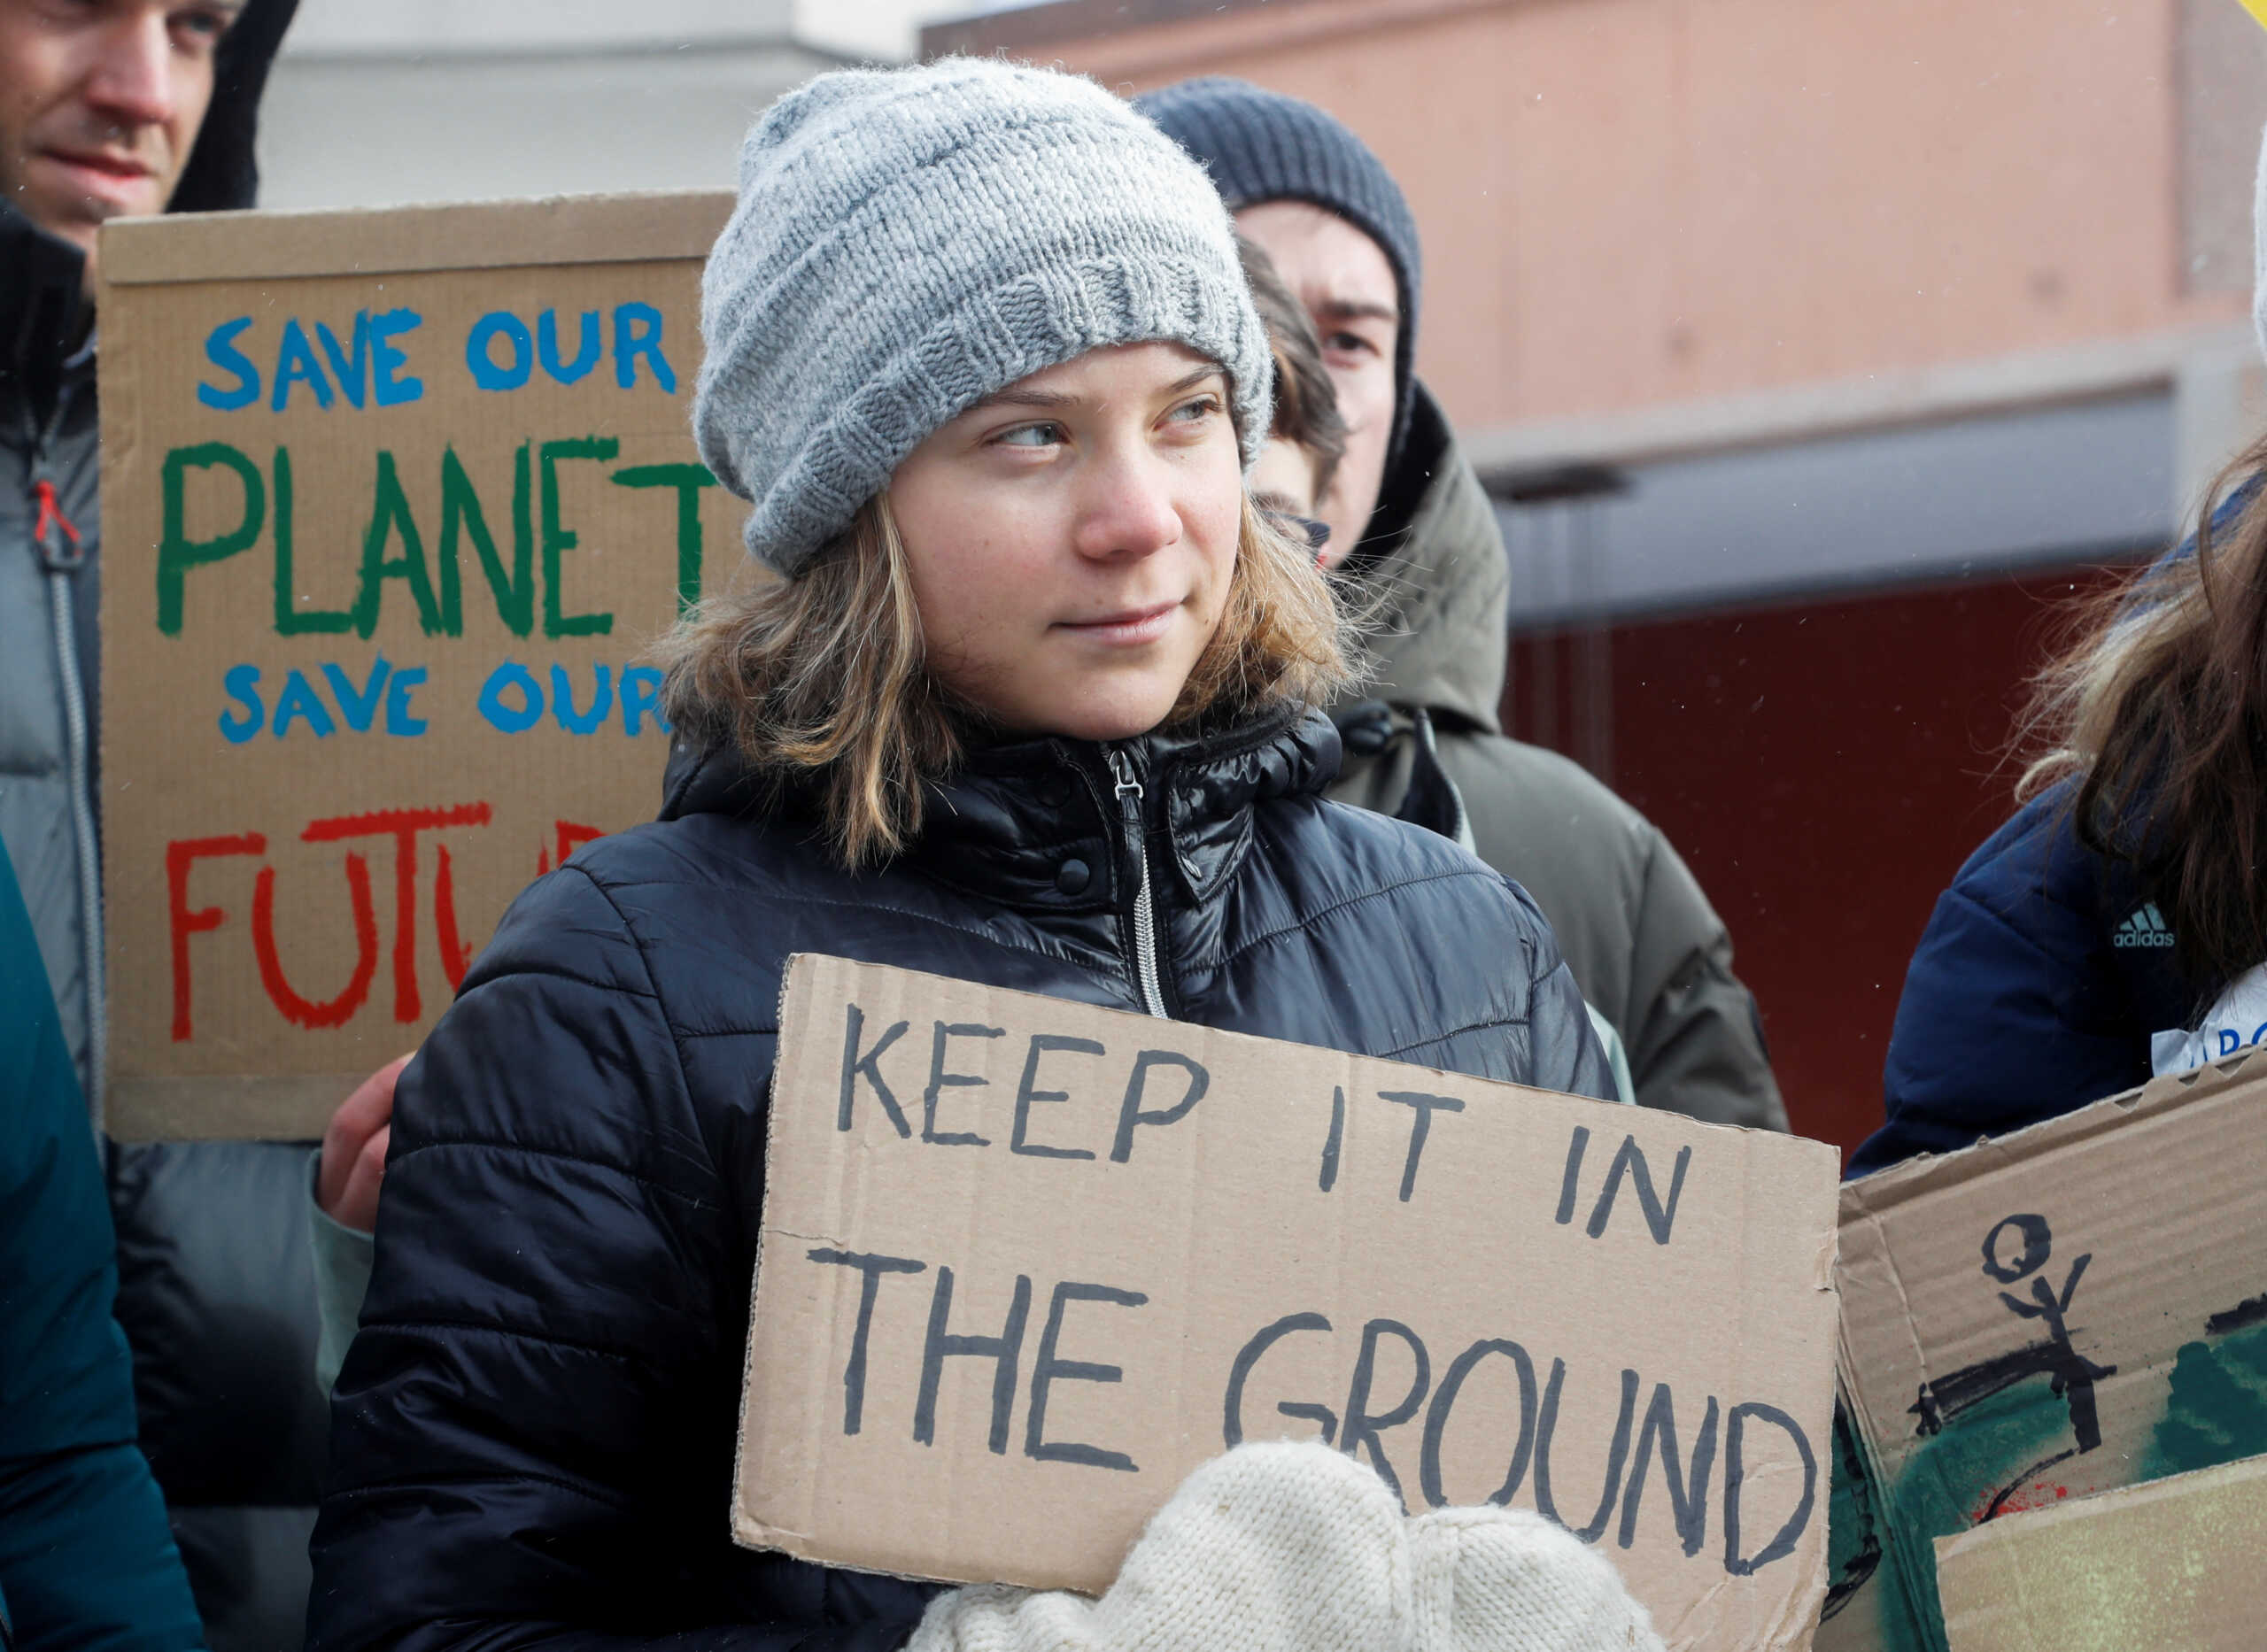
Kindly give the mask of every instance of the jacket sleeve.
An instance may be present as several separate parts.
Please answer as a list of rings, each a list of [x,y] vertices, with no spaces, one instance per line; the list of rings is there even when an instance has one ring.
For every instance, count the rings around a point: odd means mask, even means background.
[[[1908,969],[1884,1063],[1885,1123],[1854,1154],[1847,1174],[1861,1176],[1923,1153],[1950,1152],[2068,1111],[2145,1081],[2148,1075],[2147,1038],[2113,973],[2096,967],[2104,945],[2100,915],[2089,896],[2092,864],[2036,803],[1977,852],[1938,902]]]
[[[1629,1000],[1620,1021],[1640,1104],[1684,1114],[1709,1123],[1785,1131],[1789,1127],[1785,1108],[1771,1069],[1755,999],[1732,972],[1732,939],[1691,871],[1658,830],[1647,826],[1648,848],[1634,922]]]
[[[1507,878],[1503,882],[1519,907],[1532,936],[1528,992],[1531,1075],[1521,1081],[1539,1088],[1612,1101],[1620,1100],[1613,1071],[1593,1026],[1589,1009],[1567,965],[1561,958],[1548,922],[1526,891]]]
[[[129,1350],[111,1313],[116,1286],[112,1231],[93,1138],[31,930],[4,853],[0,852],[0,1002],[7,1006],[0,1049],[0,1601],[19,1652],[174,1652],[203,1645],[203,1633],[156,1484],[137,1446]]]
[[[525,892],[398,1085],[368,1297],[334,1394],[332,1482],[315,1530],[308,1645],[314,1652],[491,1652],[542,1642],[547,1652],[593,1652],[668,1639],[678,1652],[832,1652],[890,1645],[907,1624],[821,1628],[843,1616],[785,1589],[771,1621],[726,1577],[764,1563],[731,1550],[726,1532],[748,1279],[741,1205],[758,1196],[720,1174],[694,1110],[677,1039],[633,938],[609,897],[576,862]],[[732,1156],[753,1175],[761,1146]],[[685,1038],[756,1037],[721,1028]],[[751,1086],[755,1117],[768,1078]]]

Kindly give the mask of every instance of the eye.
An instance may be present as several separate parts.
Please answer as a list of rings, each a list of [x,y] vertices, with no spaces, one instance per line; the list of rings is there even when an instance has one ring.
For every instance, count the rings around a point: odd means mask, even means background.
[[[1327,334],[1322,340],[1326,350],[1348,354],[1360,354],[1374,356],[1380,353],[1376,346],[1372,341],[1359,334],[1342,329]]]
[[[233,10],[215,6],[190,6],[173,12],[168,19],[169,27],[186,46],[209,51],[227,32],[236,14]]]
[[[1038,448],[1060,444],[1067,440],[1067,430],[1061,423],[1055,421],[1041,421],[1013,427],[990,437],[990,444],[1007,447]]]
[[[1167,422],[1186,425],[1201,423],[1224,411],[1223,402],[1217,394],[1207,392],[1174,407],[1167,415]]]

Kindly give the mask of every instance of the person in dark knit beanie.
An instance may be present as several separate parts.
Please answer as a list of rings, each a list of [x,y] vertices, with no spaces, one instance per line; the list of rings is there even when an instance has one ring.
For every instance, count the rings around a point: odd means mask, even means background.
[[[1310,103],[1228,77],[1212,76],[1184,81],[1135,99],[1135,105],[1205,166],[1230,211],[1277,200],[1302,200],[1337,214],[1377,243],[1393,269],[1399,295],[1400,323],[1395,358],[1396,407],[1385,461],[1389,471],[1400,456],[1409,426],[1415,384],[1413,364],[1422,280],[1421,253],[1416,224],[1400,188],[1373,151],[1342,122]]]
[[[1693,876],[1652,824],[1565,757],[1505,737],[1498,713],[1507,656],[1509,569],[1494,508],[1438,406],[1413,371],[1422,267],[1414,214],[1389,172],[1356,133],[1317,105],[1237,80],[1207,76],[1145,93],[1135,104],[1205,167],[1244,234],[1265,250],[1315,320],[1350,433],[1332,495],[1315,506],[1330,528],[1326,553],[1377,623],[1375,697],[1334,707],[1346,756],[1330,796],[1451,835],[1527,888],[1549,919],[1585,998],[1626,1051],[1636,1100],[1717,1123],[1786,1128],[1753,1000],[1731,970],[1731,939]]]

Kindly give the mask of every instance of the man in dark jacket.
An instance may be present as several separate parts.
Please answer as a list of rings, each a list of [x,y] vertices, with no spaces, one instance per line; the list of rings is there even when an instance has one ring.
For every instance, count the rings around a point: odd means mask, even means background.
[[[0,849],[0,1641],[19,1652],[182,1652],[202,1644],[197,1617],[148,1465],[136,1448],[131,1357],[111,1310],[117,1275],[101,1171],[28,916],[4,849]]]
[[[126,213],[245,207],[253,200],[257,99],[296,0],[105,0],[66,8],[0,4],[0,838],[16,863],[69,1049],[99,1131],[102,1077],[102,947],[94,768],[99,540],[92,262],[101,220]],[[307,1573],[304,1549],[321,1476],[325,1412],[311,1376],[314,1328],[304,1206],[306,1153],[294,1146],[217,1144],[114,1149],[110,1187],[119,1246],[118,1316],[134,1349],[143,1446],[156,1470],[213,1646],[221,1652],[261,1652],[298,1645]]]
[[[1379,604],[1380,698],[1336,708],[1347,754],[1333,798],[1436,827],[1525,886],[1547,916],[1584,997],[1621,1034],[1640,1102],[1722,1123],[1786,1128],[1752,998],[1732,973],[1730,938],[1688,868],[1652,824],[1567,758],[1504,737],[1497,714],[1507,655],[1509,569],[1491,505],[1436,404],[1412,372],[1422,267],[1415,225],[1398,186],[1358,137],[1320,108],[1238,81],[1207,77],[1141,96],[1136,104],[1207,166],[1244,232],[1265,249],[1317,321],[1350,433],[1329,508],[1333,556]]]

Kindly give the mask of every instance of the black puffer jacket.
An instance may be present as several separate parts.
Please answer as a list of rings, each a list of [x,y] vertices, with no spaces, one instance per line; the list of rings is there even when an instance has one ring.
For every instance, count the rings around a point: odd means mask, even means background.
[[[1320,799],[1339,753],[1328,720],[1280,716],[1201,742],[1152,736],[1113,748],[1049,739],[986,751],[938,800],[917,846],[885,870],[853,876],[831,864],[793,806],[766,807],[732,764],[712,759],[677,778],[663,821],[598,843],[522,894],[399,1085],[371,1291],[333,1403],[333,1481],[316,1530],[310,1648],[596,1648],[600,1636],[699,1631],[678,1648],[844,1649],[895,1645],[925,1598],[914,1586],[734,1549],[726,1523],[781,975],[789,953],[821,951],[1126,1009],[1144,1007],[1135,927],[1137,856],[1151,868],[1157,990],[1178,1019],[1605,1097],[1612,1079],[1543,919],[1517,887],[1435,834]],[[1140,842],[1119,811],[1122,797],[1141,809]],[[1112,752],[1141,790],[1119,792]]]

